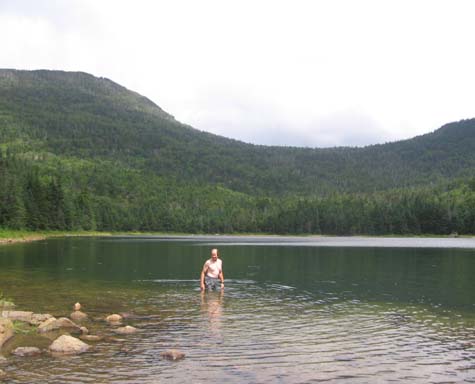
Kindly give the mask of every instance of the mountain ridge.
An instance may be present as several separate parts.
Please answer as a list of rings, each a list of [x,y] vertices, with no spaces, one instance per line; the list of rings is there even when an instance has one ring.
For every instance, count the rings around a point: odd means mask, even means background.
[[[119,161],[134,168],[150,171],[160,176],[175,177],[181,180],[224,185],[228,188],[247,193],[279,195],[292,194],[325,194],[333,191],[363,192],[426,184],[439,180],[467,176],[475,167],[475,118],[447,124],[432,132],[409,139],[360,147],[306,148],[256,145],[201,131],[177,121],[149,99],[106,78],[98,78],[84,72],[0,70],[0,116],[12,118],[19,127],[26,142],[32,142],[32,150],[40,148],[56,155],[83,158],[98,158]],[[14,129],[9,138],[11,142],[18,137]],[[4,132],[2,142],[9,141]]]

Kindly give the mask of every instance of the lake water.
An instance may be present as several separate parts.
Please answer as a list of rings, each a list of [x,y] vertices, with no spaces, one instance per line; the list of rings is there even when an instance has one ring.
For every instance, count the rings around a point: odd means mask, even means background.
[[[32,243],[0,246],[0,290],[17,304],[17,309],[68,316],[75,301],[79,301],[91,318],[86,324],[92,334],[113,335],[113,327],[100,320],[110,313],[129,313],[124,323],[140,328],[140,333],[96,343],[92,351],[78,356],[59,358],[46,354],[31,358],[15,357],[9,353],[16,346],[35,345],[46,349],[52,340],[43,336],[19,335],[3,346],[2,353],[8,360],[5,370],[11,383],[156,383],[160,382],[227,383],[297,383],[318,382],[379,383],[383,382],[440,383],[475,382],[475,239],[379,239],[357,238],[211,237],[126,237],[50,239]],[[224,291],[201,294],[198,280],[202,265],[215,245],[219,248],[227,284]],[[184,360],[172,362],[160,358],[160,351],[176,348],[187,354]]]

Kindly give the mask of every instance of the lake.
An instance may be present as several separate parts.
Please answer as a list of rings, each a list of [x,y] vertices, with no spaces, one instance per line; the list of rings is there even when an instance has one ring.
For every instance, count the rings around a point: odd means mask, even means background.
[[[110,313],[126,313],[130,316],[123,322],[141,329],[139,333],[96,343],[92,351],[81,355],[59,358],[45,354],[29,358],[14,357],[9,352],[17,346],[34,345],[47,349],[52,339],[37,335],[19,335],[3,346],[2,353],[8,360],[5,370],[11,383],[155,383],[159,382],[228,383],[296,383],[319,382],[378,383],[382,382],[421,383],[475,382],[475,239],[320,238],[203,236],[177,237],[129,237],[53,238],[42,241],[0,247],[0,290],[17,304],[17,309],[68,317],[74,303],[79,301],[90,318],[86,325],[92,334],[113,335],[113,327],[101,320]],[[226,287],[223,292],[199,292],[199,273],[213,247],[218,247],[223,261]],[[187,354],[184,360],[173,362],[162,359],[159,353],[172,347]]]

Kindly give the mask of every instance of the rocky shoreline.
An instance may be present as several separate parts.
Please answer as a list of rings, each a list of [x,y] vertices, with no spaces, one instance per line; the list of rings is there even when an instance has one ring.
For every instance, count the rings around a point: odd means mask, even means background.
[[[137,333],[141,330],[131,325],[125,324],[125,320],[131,318],[131,314],[106,314],[100,317],[92,318],[81,310],[81,303],[76,303],[73,308],[73,312],[67,317],[56,317],[47,313],[36,313],[28,311],[22,311],[4,307],[0,309],[0,366],[8,366],[10,357],[25,358],[42,355],[58,356],[83,354],[94,349],[94,344],[101,342],[119,342],[123,343],[128,340],[116,336],[125,336]],[[168,350],[160,353],[161,359],[179,360],[185,357],[185,353],[175,350]],[[19,347],[13,342],[15,336],[23,333],[24,339]],[[8,378],[8,373],[0,368],[0,379]],[[45,348],[37,346],[39,337],[42,345],[49,345]],[[126,350],[127,346],[122,348]]]

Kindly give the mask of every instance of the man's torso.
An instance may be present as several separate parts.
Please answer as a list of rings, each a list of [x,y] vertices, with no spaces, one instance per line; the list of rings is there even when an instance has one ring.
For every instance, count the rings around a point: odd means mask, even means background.
[[[222,269],[222,261],[219,259],[217,259],[214,263],[211,258],[210,260],[207,261],[207,276],[214,278],[218,278],[220,273]]]

